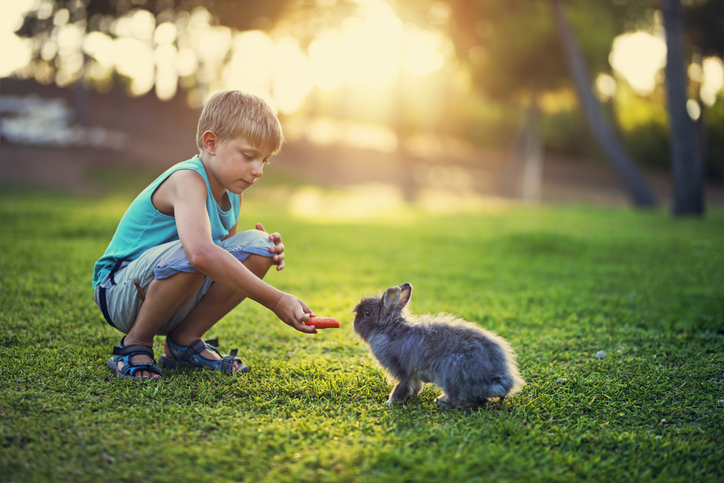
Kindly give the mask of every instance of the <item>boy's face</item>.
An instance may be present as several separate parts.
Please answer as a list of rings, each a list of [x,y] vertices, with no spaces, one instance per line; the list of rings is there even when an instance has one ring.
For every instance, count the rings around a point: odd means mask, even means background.
[[[241,194],[262,176],[264,166],[268,163],[272,153],[256,147],[241,138],[232,139],[224,143],[218,143],[218,136],[208,146],[205,142],[205,147],[212,160],[210,164],[211,173],[218,183],[231,192]]]

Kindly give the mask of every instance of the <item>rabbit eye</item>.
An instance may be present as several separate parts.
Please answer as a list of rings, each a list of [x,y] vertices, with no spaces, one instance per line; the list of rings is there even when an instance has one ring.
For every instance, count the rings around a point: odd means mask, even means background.
[[[365,310],[364,315],[365,317],[369,317],[371,314],[372,313],[368,310]]]

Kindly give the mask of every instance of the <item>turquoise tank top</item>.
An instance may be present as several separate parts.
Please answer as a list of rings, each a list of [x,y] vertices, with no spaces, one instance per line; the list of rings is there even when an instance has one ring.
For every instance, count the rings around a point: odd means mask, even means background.
[[[131,261],[137,258],[148,249],[179,239],[174,217],[159,212],[152,203],[151,198],[157,187],[173,173],[179,170],[186,169],[196,171],[204,178],[207,188],[207,198],[206,205],[212,231],[213,242],[218,244],[238,222],[240,207],[239,195],[227,191],[231,206],[228,211],[223,211],[218,205],[212,194],[207,175],[202,162],[197,154],[189,160],[176,164],[165,172],[139,194],[123,216],[105,253],[95,264],[92,283],[94,287],[104,279],[118,261]]]

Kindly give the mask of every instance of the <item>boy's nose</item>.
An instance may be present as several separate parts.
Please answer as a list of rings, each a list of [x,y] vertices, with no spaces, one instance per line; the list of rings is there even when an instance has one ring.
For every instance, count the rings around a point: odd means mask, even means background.
[[[252,164],[252,168],[251,173],[254,176],[258,178],[262,176],[263,174],[263,164],[261,161],[257,161]]]

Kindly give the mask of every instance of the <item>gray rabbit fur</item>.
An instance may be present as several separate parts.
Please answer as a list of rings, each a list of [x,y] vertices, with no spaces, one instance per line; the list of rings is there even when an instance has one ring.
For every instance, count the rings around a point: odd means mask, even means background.
[[[412,284],[406,283],[386,290],[383,297],[364,297],[355,308],[354,330],[368,345],[373,355],[388,372],[390,376],[398,381],[387,401],[388,405],[400,403],[420,392],[424,383],[432,382],[442,389],[443,393],[436,402],[444,408],[460,407],[467,408],[485,404],[489,398],[503,398],[518,393],[525,383],[518,372],[515,354],[509,343],[499,336],[473,324],[446,314],[414,316],[404,309],[411,297]]]

